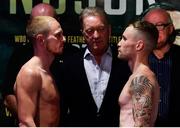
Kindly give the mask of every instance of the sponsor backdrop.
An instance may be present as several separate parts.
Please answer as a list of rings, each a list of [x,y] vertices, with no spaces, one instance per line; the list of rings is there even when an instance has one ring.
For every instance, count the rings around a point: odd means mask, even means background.
[[[130,21],[140,15],[143,11],[147,9],[149,5],[156,3],[167,2],[172,5],[174,9],[178,10],[180,7],[180,3],[176,0],[1,0],[0,9],[0,87],[2,86],[2,82],[8,61],[13,50],[17,45],[23,45],[28,42],[25,33],[25,29],[27,22],[29,18],[29,15],[33,6],[39,3],[49,3],[55,8],[61,23],[67,43],[71,43],[81,48],[84,46],[84,42],[80,32],[78,17],[82,9],[88,6],[98,6],[104,9],[107,14],[112,25],[112,35],[109,43],[117,43],[120,38],[124,28],[128,23]],[[175,13],[179,15],[179,10]],[[2,99],[1,92],[0,94],[0,99]],[[11,115],[8,113],[9,117]],[[177,17],[176,15],[173,17]],[[180,18],[175,18],[178,19]],[[23,57],[23,52],[22,55]]]

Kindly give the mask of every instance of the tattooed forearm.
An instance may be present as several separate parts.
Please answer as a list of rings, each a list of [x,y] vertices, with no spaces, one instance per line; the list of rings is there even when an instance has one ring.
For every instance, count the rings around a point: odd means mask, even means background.
[[[134,78],[131,83],[130,88],[132,94],[133,110],[133,117],[135,122],[135,126],[148,126],[152,123],[149,121],[151,121],[152,103],[152,88],[153,88],[151,84],[149,79],[147,77],[143,76],[139,76],[139,77]]]

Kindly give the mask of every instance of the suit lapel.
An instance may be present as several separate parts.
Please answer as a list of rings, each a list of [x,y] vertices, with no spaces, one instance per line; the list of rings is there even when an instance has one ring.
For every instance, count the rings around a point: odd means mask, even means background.
[[[112,88],[113,90],[112,80],[113,82],[113,77],[115,74],[115,72],[116,68],[114,68],[116,64],[115,56],[115,52],[114,51],[116,50],[111,48],[112,54],[112,65],[111,72],[109,78],[108,83],[104,97],[101,105],[100,110],[101,112],[103,110],[103,106],[106,106],[106,102],[108,97],[112,97],[110,96],[114,94],[111,93],[113,93]]]
[[[78,62],[81,62],[77,65],[80,67],[76,69],[81,69],[79,70],[79,74],[80,74],[82,78],[82,82],[81,87],[82,85],[82,91],[85,91],[87,93],[87,97],[89,98],[86,98],[90,100],[93,105],[94,103],[94,105],[96,108],[97,110],[97,107],[93,97],[92,94],[89,83],[87,77],[84,66],[84,56],[83,58],[85,50],[82,52],[81,53],[80,58],[79,56],[80,61]]]

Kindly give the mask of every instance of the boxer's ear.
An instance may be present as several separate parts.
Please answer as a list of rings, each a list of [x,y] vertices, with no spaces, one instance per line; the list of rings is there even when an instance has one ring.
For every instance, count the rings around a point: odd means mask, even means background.
[[[144,49],[144,41],[143,40],[139,40],[138,42],[137,40],[136,49],[138,51],[140,51]]]
[[[45,40],[45,38],[43,34],[38,34],[36,37],[37,42],[41,43],[39,44],[44,44]]]

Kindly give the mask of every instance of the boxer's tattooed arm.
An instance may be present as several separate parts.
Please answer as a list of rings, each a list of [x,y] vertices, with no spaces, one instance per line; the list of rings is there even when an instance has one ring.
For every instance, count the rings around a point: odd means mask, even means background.
[[[145,76],[139,76],[134,78],[131,83],[130,88],[132,95],[133,109],[132,107],[134,122],[135,120],[135,124],[136,128],[138,126],[144,127],[142,126],[150,126],[151,122],[150,123],[151,118],[152,108],[152,84],[151,84],[149,79]]]

